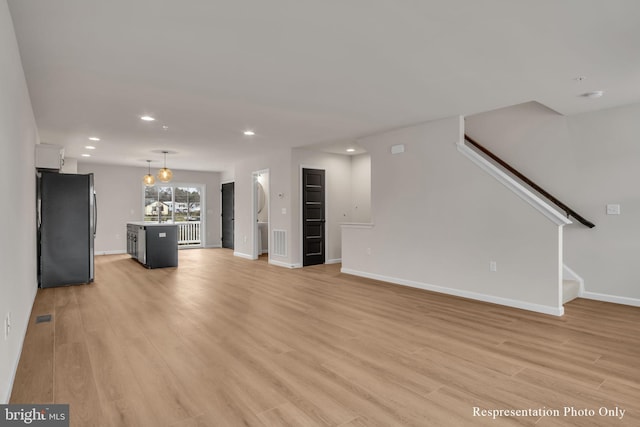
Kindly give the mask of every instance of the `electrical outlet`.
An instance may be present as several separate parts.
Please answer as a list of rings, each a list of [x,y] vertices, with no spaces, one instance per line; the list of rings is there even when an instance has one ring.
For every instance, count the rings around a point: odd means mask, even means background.
[[[495,261],[490,261],[490,265],[489,267],[491,272],[496,272],[497,270],[497,262]]]

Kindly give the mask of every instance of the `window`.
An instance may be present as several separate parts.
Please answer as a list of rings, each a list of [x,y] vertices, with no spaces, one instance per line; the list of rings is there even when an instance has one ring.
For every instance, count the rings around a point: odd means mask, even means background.
[[[177,222],[192,222],[201,220],[201,203],[203,191],[203,187],[191,185],[165,186],[156,185],[152,187],[144,187],[144,221],[157,222],[164,222],[168,221]]]
[[[200,201],[201,201],[199,188],[189,187],[176,187],[174,199],[175,203],[174,208],[174,219],[176,222],[189,221],[200,221],[200,216],[201,208]]]
[[[153,187],[145,187],[144,221],[150,221],[165,222],[169,220],[173,220],[173,187],[161,186],[155,186]]]
[[[172,222],[178,224],[178,244],[182,247],[202,246],[201,233],[204,233],[204,223],[201,223],[201,209],[204,205],[204,185],[192,184],[158,185],[151,187],[144,187],[144,221],[153,222]]]

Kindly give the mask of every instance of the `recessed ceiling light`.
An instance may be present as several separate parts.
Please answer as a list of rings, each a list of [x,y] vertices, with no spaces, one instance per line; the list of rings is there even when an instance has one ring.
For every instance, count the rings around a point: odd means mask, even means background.
[[[581,95],[582,97],[591,98],[599,98],[603,96],[604,92],[605,91],[599,90],[597,91],[595,91],[587,92]]]
[[[91,157],[91,155],[89,154],[84,153],[83,155],[82,153],[82,157]]]
[[[88,139],[92,141],[100,141],[100,138],[96,137],[89,137]]]
[[[89,146],[85,146],[86,149],[91,150],[93,150],[97,147],[93,146],[87,145]]]
[[[246,136],[254,136],[255,134],[255,132],[251,130],[246,130],[242,133]]]
[[[353,152],[357,151],[353,148],[349,148],[345,150],[348,152]]]
[[[144,121],[155,121],[155,118],[151,116],[145,115],[146,116],[141,116],[140,119]]]

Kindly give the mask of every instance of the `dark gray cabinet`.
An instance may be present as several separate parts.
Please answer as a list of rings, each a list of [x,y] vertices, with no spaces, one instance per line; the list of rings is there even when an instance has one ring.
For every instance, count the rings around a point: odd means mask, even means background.
[[[127,226],[127,253],[137,260],[143,265],[150,268],[178,267],[178,234],[177,225],[173,224],[159,224],[129,223]]]

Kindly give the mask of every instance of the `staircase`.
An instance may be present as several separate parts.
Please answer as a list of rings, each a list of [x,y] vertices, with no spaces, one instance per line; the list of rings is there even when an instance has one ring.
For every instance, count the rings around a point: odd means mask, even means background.
[[[465,133],[463,142],[458,145],[458,150],[483,169],[550,219],[560,226],[572,223],[567,219],[571,217],[590,229],[596,226],[582,216],[535,183],[492,152],[467,135]],[[564,264],[563,266],[562,277],[562,305],[581,296],[584,290],[584,280]],[[554,208],[550,206],[543,200],[534,195],[530,190],[534,191],[566,214],[566,219]],[[524,188],[521,184],[525,184],[529,188]]]
[[[578,298],[581,294],[583,290],[583,279],[579,276],[571,269],[565,265],[563,265],[563,270],[562,277],[563,275],[562,292],[562,305],[574,299]]]

